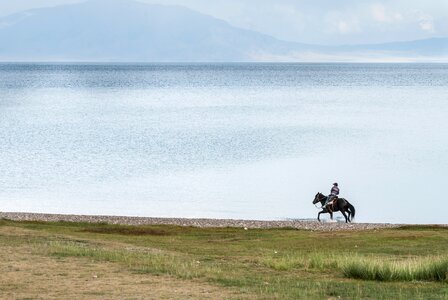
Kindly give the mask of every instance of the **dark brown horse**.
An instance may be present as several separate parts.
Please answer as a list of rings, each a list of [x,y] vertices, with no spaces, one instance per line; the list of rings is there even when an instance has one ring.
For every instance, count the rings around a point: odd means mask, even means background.
[[[325,207],[324,206],[325,203],[328,197],[329,196],[326,196],[321,193],[317,193],[313,201],[313,204],[320,202],[323,210],[318,213],[318,220],[320,223],[320,214],[325,213],[329,213],[332,220],[333,218],[333,212],[335,212],[340,211],[343,215],[345,217],[346,223],[351,222],[355,216],[355,210],[354,206],[349,203],[346,199],[342,198],[338,198],[334,201],[333,205],[330,204]]]

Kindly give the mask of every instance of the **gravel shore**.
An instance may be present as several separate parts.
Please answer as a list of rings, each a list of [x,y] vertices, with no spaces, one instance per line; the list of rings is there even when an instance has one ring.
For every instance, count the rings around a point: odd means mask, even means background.
[[[51,214],[6,212],[0,212],[0,218],[3,218],[16,221],[43,221],[54,222],[58,221],[77,222],[118,224],[127,225],[172,225],[202,227],[238,227],[250,229],[251,228],[286,228],[284,227],[317,231],[364,230],[368,230],[399,227],[402,224],[376,223],[350,223],[348,224],[339,222],[331,223],[320,223],[316,221],[308,220],[293,220],[273,221],[251,220],[219,219],[171,218],[138,217],[116,216],[77,215]]]

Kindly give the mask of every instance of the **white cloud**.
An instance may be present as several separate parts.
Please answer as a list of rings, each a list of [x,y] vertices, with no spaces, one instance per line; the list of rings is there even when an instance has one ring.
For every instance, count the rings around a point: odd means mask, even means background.
[[[371,14],[374,20],[381,23],[390,23],[399,22],[403,20],[403,15],[400,13],[392,12],[388,11],[384,5],[376,3],[371,6],[370,11],[371,9]]]
[[[397,21],[402,21],[403,19],[403,15],[400,13],[395,13],[394,15],[394,19]]]
[[[387,22],[388,20],[388,19],[386,15],[385,8],[383,5],[379,4],[375,4],[371,6],[371,12],[374,20],[375,20],[379,22]]]
[[[339,21],[337,26],[340,33],[345,34],[347,34],[351,32],[352,31],[352,27],[350,26],[348,22],[344,21]]]
[[[356,16],[352,16],[348,14],[344,14],[340,12],[336,11],[331,11],[333,12],[329,12],[325,18],[326,27],[325,31],[331,34],[338,33],[336,34],[346,35],[354,33],[358,33],[362,31],[362,29],[359,20]]]
[[[434,19],[431,15],[422,13],[419,17],[419,25],[422,30],[428,32],[432,33],[435,32],[434,23]]]

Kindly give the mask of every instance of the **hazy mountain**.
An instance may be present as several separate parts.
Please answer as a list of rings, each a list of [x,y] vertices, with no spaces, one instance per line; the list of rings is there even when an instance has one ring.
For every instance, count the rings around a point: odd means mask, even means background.
[[[269,36],[233,27],[223,21],[177,6],[149,5],[137,2],[114,0],[97,0],[79,4],[27,11],[0,20],[0,57],[4,60],[66,60],[111,61],[215,61],[252,60],[255,56],[265,52],[285,54],[292,48],[301,47],[296,44],[280,41]]]
[[[448,38],[429,38],[431,39],[418,40],[414,41],[398,42],[378,44],[359,45],[343,46],[337,47],[333,50],[356,52],[363,51],[375,51],[378,53],[389,53],[397,55],[406,55],[444,57],[442,56],[448,57]]]
[[[28,11],[0,19],[0,60],[5,61],[152,61],[156,62],[171,61],[247,61],[348,60],[355,60],[359,57],[404,57],[415,56],[448,57],[448,39],[435,39],[410,42],[374,45],[327,47],[282,41],[263,34],[234,27],[223,21],[179,6],[152,5],[124,0],[95,0],[83,3]]]

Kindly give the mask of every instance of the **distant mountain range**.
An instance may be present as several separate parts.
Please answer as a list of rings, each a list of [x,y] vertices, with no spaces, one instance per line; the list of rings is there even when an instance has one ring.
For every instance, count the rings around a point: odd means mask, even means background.
[[[152,5],[124,0],[94,0],[83,3],[31,10],[0,19],[0,61],[36,61],[137,62],[199,62],[246,61],[444,61],[448,62],[448,38],[438,38],[406,42],[366,45],[322,46],[283,41],[264,34],[235,27],[223,21],[180,6]]]

